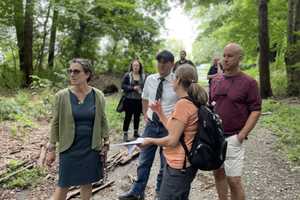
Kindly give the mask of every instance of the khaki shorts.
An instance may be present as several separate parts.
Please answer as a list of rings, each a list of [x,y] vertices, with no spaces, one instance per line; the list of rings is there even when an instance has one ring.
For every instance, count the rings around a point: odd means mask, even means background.
[[[227,143],[228,141],[227,148],[226,159],[224,163],[224,167],[226,176],[234,177],[237,176],[241,176],[242,174],[244,158],[245,149],[244,148],[244,144],[240,143],[237,137],[237,135],[234,135],[227,138],[226,137]]]

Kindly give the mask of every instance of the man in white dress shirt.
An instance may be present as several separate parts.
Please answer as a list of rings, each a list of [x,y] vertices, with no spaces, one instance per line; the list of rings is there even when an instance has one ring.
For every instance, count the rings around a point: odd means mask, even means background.
[[[148,105],[152,103],[156,100],[160,100],[164,113],[168,116],[170,115],[178,98],[175,93],[172,86],[172,81],[176,78],[172,72],[172,68],[174,67],[174,57],[172,53],[166,50],[162,51],[156,56],[158,73],[153,74],[147,77],[142,94],[143,110],[146,126],[142,137],[150,137],[159,138],[163,137],[167,135],[167,131],[163,125],[159,120],[158,116],[149,109],[148,110]],[[134,183],[129,191],[119,196],[120,200],[144,200],[144,193],[155,156],[158,145],[153,145],[146,148],[142,149],[139,158],[139,165],[137,169],[137,179]],[[162,152],[162,150],[160,147],[160,170],[157,176],[156,193],[155,199],[159,199],[159,195],[160,187],[162,181],[162,177],[163,167],[165,163],[165,159]]]

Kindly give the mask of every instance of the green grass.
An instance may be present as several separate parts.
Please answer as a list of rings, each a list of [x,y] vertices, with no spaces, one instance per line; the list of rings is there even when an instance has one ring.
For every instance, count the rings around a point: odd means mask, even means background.
[[[279,138],[279,146],[286,151],[289,160],[290,160],[297,164],[300,164],[300,109],[300,105],[291,105],[274,100],[271,99],[263,101],[263,112],[271,112],[271,115],[266,115],[261,117],[262,124],[267,128],[270,128]]]
[[[121,96],[119,95],[112,95],[107,97],[106,98],[106,113],[109,125],[109,128],[114,130],[117,133],[121,134],[122,132],[122,126],[124,118],[124,113],[120,113],[116,112],[116,108]]]

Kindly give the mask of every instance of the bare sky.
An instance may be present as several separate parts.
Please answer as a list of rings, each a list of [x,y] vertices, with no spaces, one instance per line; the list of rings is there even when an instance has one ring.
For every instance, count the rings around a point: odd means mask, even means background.
[[[197,23],[191,18],[185,14],[183,8],[179,6],[172,5],[172,9],[169,13],[168,17],[165,22],[166,22],[167,33],[162,35],[164,38],[168,38],[169,39],[174,38],[177,40],[182,41],[185,47],[185,50],[190,54],[192,50],[192,44],[195,39],[197,35],[196,26],[197,28]]]

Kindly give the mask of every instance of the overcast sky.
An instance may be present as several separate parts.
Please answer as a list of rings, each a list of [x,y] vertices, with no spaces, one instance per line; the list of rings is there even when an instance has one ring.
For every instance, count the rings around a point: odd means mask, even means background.
[[[170,10],[169,15],[165,22],[166,22],[166,26],[167,30],[166,34],[162,34],[164,38],[170,38],[168,39],[174,38],[180,41],[180,39],[183,43],[188,53],[191,53],[192,49],[192,44],[195,39],[197,35],[196,29],[197,25],[197,23],[184,13],[183,7],[179,6],[175,6],[173,3],[171,11]]]

